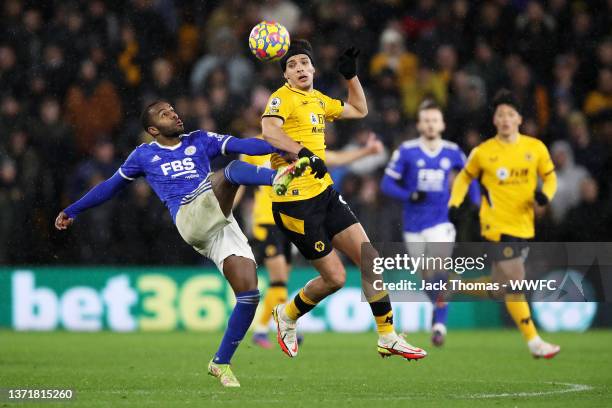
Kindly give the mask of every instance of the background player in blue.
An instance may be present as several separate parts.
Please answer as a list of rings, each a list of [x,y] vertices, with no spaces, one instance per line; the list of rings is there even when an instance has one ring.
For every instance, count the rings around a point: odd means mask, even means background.
[[[144,129],[156,139],[152,143],[139,145],[113,176],[95,187],[79,200],[68,207],[57,216],[55,223],[57,229],[63,230],[69,227],[80,212],[105,202],[137,177],[144,176],[151,187],[168,208],[182,238],[198,252],[214,261],[231,286],[236,296],[237,303],[229,319],[227,328],[219,348],[208,367],[209,374],[219,378],[222,385],[236,387],[240,385],[230,368],[230,360],[252,322],[260,297],[257,287],[256,265],[253,254],[231,211],[235,194],[240,184],[251,185],[272,185],[277,193],[283,193],[292,179],[304,172],[309,159],[301,159],[290,165],[274,170],[258,167],[234,160],[223,170],[211,173],[210,160],[221,154],[237,153],[252,155],[265,155],[278,151],[265,141],[257,139],[241,139],[200,130],[185,134],[182,121],[169,103],[158,100],[147,107],[141,116]]]
[[[404,205],[403,220],[404,238],[411,256],[447,257],[451,255],[456,233],[454,225],[448,219],[448,204],[453,175],[463,168],[466,159],[464,154],[456,144],[442,139],[442,133],[445,127],[442,111],[436,104],[430,101],[424,101],[419,108],[417,126],[420,138],[404,142],[393,154],[381,183],[381,189],[386,195],[402,201]],[[432,290],[426,293],[434,305],[432,328],[432,344],[439,346],[443,344],[446,334],[446,324],[448,309],[444,293]],[[447,279],[447,271],[422,270],[424,278],[436,282]],[[473,183],[470,193],[473,202],[478,202],[478,187]]]

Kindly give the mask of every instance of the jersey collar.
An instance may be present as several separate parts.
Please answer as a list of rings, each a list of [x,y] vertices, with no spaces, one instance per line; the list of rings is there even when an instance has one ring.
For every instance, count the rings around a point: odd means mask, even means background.
[[[444,145],[443,141],[440,142],[439,146],[436,150],[432,151],[428,149],[426,145],[423,143],[421,139],[419,139],[419,147],[425,155],[426,155],[431,158],[433,158],[437,157],[440,153]]]
[[[314,87],[313,90],[308,92],[302,91],[296,88],[290,86],[288,82],[286,82],[284,86],[285,86],[290,90],[294,92],[298,93],[305,96],[308,96],[312,94],[314,90]]]
[[[168,150],[175,150],[181,147],[182,145],[182,141],[179,141],[179,143],[175,145],[171,146],[166,146],[162,145],[155,141],[153,141],[149,144],[158,146],[160,148]]]
[[[523,135],[519,132],[517,135],[516,141],[514,142],[507,142],[501,139],[497,133],[495,137],[496,139],[496,140],[503,145],[514,145],[518,144],[521,139]]]
[[[175,150],[181,147],[182,145],[182,138],[187,134],[182,134],[178,137],[179,139],[179,143],[175,145],[171,146],[165,146],[160,144],[156,141],[155,140],[151,142],[150,141],[150,145],[155,145],[159,147],[160,148],[168,150]]]

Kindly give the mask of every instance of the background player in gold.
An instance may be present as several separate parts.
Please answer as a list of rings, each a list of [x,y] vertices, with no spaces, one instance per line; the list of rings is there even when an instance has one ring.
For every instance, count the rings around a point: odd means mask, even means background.
[[[464,168],[457,177],[454,183],[449,204],[452,219],[465,196],[471,179],[480,179],[483,196],[480,212],[481,234],[487,241],[505,243],[500,245],[491,246],[492,280],[501,284],[511,280],[521,280],[525,278],[524,258],[528,250],[527,241],[534,238],[534,204],[545,205],[554,197],[557,185],[554,167],[547,148],[540,140],[519,133],[519,127],[522,122],[519,106],[512,94],[507,91],[499,91],[493,102],[494,113],[493,121],[497,131],[497,135],[476,147],[471,153]],[[560,350],[559,346],[545,342],[539,337],[531,316],[528,303],[522,293],[505,293],[505,301],[508,312],[525,338],[532,355],[536,357],[553,358]],[[543,180],[541,191],[537,188],[538,176]]]
[[[270,348],[271,344],[268,338],[268,328],[273,307],[287,301],[288,296],[287,285],[291,268],[291,255],[292,245],[288,238],[276,227],[272,211],[271,189],[263,186],[257,188],[254,196],[252,230],[254,251],[259,264],[262,258],[269,275],[269,286],[262,301],[263,306],[256,323],[253,338],[253,343],[264,348]],[[359,149],[344,151],[326,151],[326,162],[328,166],[332,167],[345,165],[366,156],[381,153],[385,148],[372,132],[365,145]],[[241,160],[259,166],[270,167],[270,155],[265,156],[242,156]]]
[[[363,245],[366,250],[362,256],[362,244],[370,242],[367,235],[346,202],[331,186],[332,182],[325,165],[325,122],[337,119],[356,119],[365,117],[368,112],[365,95],[356,73],[358,50],[350,48],[341,55],[338,66],[339,71],[347,81],[348,97],[346,102],[331,98],[313,88],[314,68],[311,45],[305,40],[293,40],[287,53],[281,60],[281,68],[287,83],[272,94],[262,118],[262,131],[265,140],[280,150],[302,157],[309,157],[312,174],[304,176],[299,184],[295,182],[285,198],[273,197],[273,213],[276,225],[311,263],[321,275],[308,282],[295,298],[285,305],[275,306],[273,313],[277,326],[277,339],[282,350],[290,357],[296,356],[298,351],[296,332],[297,319],[314,308],[317,303],[343,286],[346,279],[346,271],[334,247],[344,253],[357,265],[361,266],[363,290],[370,304],[376,322],[379,335],[378,351],[382,356],[399,355],[408,359],[420,359],[426,355],[425,351],[410,345],[394,331],[393,316],[388,293],[374,290],[372,283],[375,279],[371,266],[376,253],[371,246]],[[283,164],[285,159],[277,154],[272,154],[271,160],[273,169]]]

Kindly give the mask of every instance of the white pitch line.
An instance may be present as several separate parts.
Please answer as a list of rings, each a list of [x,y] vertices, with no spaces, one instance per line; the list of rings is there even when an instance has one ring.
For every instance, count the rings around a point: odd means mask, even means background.
[[[474,394],[469,396],[468,398],[477,399],[493,398],[516,397],[533,397],[549,395],[554,394],[561,394],[573,392],[579,392],[591,390],[594,388],[588,385],[582,384],[567,383],[553,382],[546,382],[546,384],[555,385],[563,385],[569,387],[561,390],[557,390],[534,392],[503,393],[497,394]]]

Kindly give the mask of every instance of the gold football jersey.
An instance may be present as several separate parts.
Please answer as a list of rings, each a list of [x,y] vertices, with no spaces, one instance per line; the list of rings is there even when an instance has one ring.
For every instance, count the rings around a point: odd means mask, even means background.
[[[331,98],[316,90],[306,92],[293,88],[287,83],[271,95],[262,117],[278,117],[284,121],[282,128],[288,136],[310,150],[325,161],[325,121],[332,121],[340,117],[344,109],[342,101]],[[317,179],[308,170],[305,175],[295,179],[290,185],[286,195],[282,196],[275,195],[270,191],[271,201],[296,201],[311,198],[319,194],[333,183],[331,177],[327,173],[323,179]],[[278,154],[271,154],[271,163],[273,170],[286,164],[285,160]]]

